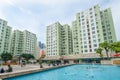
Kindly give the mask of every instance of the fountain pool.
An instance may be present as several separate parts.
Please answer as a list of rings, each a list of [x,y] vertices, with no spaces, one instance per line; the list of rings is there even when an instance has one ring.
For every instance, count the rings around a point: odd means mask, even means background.
[[[97,65],[93,64],[95,65],[91,64],[92,65],[88,64],[90,65],[84,64],[81,65],[77,64],[79,65],[75,65],[59,68],[53,69],[40,72],[29,74],[15,77],[3,79],[6,80],[120,80],[120,67],[116,66],[108,65]]]

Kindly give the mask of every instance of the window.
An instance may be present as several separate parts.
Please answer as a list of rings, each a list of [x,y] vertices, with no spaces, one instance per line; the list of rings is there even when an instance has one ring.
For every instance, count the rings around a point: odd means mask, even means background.
[[[96,43],[96,40],[93,40],[93,43]]]
[[[109,35],[111,35],[111,32],[109,32]]]
[[[85,52],[88,52],[88,50],[85,50]]]
[[[108,37],[104,37],[105,41],[107,38]]]
[[[88,9],[91,11],[92,9],[93,8]]]
[[[92,14],[92,12],[89,13]]]
[[[86,34],[83,34],[83,36],[86,36]]]
[[[82,31],[85,32],[85,30]]]
[[[94,38],[96,38],[95,34],[93,37]]]
[[[89,45],[89,48],[91,48],[91,45]]]
[[[105,36],[106,36],[106,33],[102,34]]]
[[[81,18],[84,18],[84,15],[82,15]]]
[[[91,26],[94,26],[94,23],[92,23]]]
[[[92,27],[92,30],[95,30],[95,27]]]
[[[96,49],[93,50],[96,51]]]
[[[91,22],[95,21],[93,20],[92,18]]]
[[[95,23],[98,24],[98,22]]]
[[[112,39],[112,36],[110,36],[109,39]]]
[[[83,21],[82,25],[86,24],[84,23]]]
[[[81,20],[84,21],[84,19]]]
[[[102,26],[102,28],[105,28],[105,26]]]
[[[103,29],[103,33],[104,32],[107,30]]]
[[[84,43],[85,44],[87,44],[86,40]]]
[[[97,44],[94,44],[94,47],[97,47]]]
[[[90,49],[90,52],[92,52],[92,49]]]
[[[90,16],[90,18],[93,18],[93,16]]]
[[[94,15],[97,16],[97,14]]]
[[[84,48],[87,48],[87,45],[85,45]]]
[[[93,31],[92,34],[95,34],[95,31]]]

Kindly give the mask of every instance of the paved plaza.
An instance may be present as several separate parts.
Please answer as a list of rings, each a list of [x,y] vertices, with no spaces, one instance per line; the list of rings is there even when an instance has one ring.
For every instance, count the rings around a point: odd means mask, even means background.
[[[22,67],[20,66],[22,65],[12,65],[13,71],[14,72],[27,70],[36,69],[40,69],[40,65],[38,64],[28,64]],[[51,67],[53,66],[48,66],[47,64],[43,64],[43,68],[46,68]],[[1,68],[5,68],[3,69],[6,70],[8,69],[7,65],[5,66],[0,66],[0,70]]]

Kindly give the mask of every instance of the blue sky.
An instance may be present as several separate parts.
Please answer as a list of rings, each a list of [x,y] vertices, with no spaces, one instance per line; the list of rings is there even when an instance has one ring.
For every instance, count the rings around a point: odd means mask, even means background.
[[[26,29],[36,34],[38,39],[38,41],[46,42],[46,26],[51,24],[57,21],[58,21],[62,24],[66,24],[66,23],[70,25],[73,20],[75,20],[75,16],[77,12],[79,12],[83,11],[88,8],[92,7],[94,5],[99,4],[102,10],[103,9],[110,7],[112,10],[113,17],[115,28],[116,33],[117,37],[117,40],[120,41],[120,32],[119,34],[120,26],[120,0],[0,0],[0,18],[4,19],[4,20],[8,21],[8,25],[12,27],[14,28],[12,29],[26,30]]]

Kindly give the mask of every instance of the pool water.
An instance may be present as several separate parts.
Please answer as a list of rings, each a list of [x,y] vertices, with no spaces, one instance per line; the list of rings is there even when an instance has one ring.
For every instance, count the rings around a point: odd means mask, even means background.
[[[120,80],[120,68],[119,66],[115,66],[101,65],[96,65],[93,64],[89,65],[74,65],[60,68],[49,70],[44,71],[30,74],[25,75],[21,76],[19,76],[11,78],[3,79],[6,80]]]

